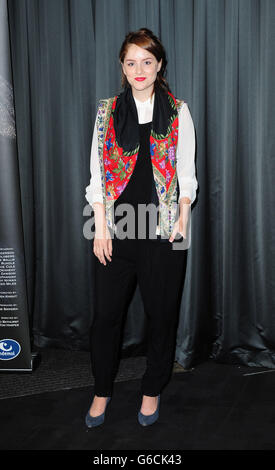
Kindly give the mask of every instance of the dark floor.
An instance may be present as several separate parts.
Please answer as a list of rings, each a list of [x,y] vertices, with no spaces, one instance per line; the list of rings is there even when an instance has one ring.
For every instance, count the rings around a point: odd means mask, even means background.
[[[94,380],[91,371],[90,352],[82,351],[74,351],[59,349],[40,349],[36,348],[36,352],[39,352],[39,359],[35,364],[34,370],[30,373],[14,372],[0,372],[0,399],[18,397],[28,395],[34,395],[39,393],[84,387],[93,386]],[[134,356],[120,359],[119,367],[116,376],[116,381],[123,381],[133,379],[141,378],[146,368],[146,356]]]
[[[0,448],[6,450],[25,449],[34,450],[99,449],[106,450],[153,449],[164,450],[233,449],[252,450],[275,449],[275,370],[248,368],[243,366],[219,364],[208,361],[187,372],[174,374],[161,396],[159,420],[152,425],[144,428],[136,420],[141,401],[139,386],[141,378],[115,382],[113,397],[107,408],[104,424],[98,428],[86,429],[84,419],[93,394],[93,386],[89,386],[2,399],[0,401],[0,411],[1,427]]]

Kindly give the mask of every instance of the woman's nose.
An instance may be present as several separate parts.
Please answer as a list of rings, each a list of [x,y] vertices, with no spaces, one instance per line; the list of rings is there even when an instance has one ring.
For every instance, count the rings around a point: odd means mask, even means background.
[[[141,64],[137,64],[137,70],[136,68],[137,72],[138,73],[142,72],[142,65]]]

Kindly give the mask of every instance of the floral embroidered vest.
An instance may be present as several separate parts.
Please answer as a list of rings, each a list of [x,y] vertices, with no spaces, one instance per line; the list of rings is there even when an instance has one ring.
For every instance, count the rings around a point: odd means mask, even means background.
[[[99,100],[99,105],[97,119],[98,147],[102,189],[107,225],[115,231],[113,204],[125,188],[133,172],[136,162],[138,154],[139,146],[131,152],[123,152],[123,149],[118,146],[112,134],[108,135],[109,122],[112,117],[112,111],[115,107],[117,96]],[[159,202],[159,219],[156,234],[164,238],[169,238],[172,232],[174,224],[178,215],[177,186],[176,156],[178,136],[178,115],[170,125],[166,135],[151,133],[150,138],[150,152],[154,179]],[[171,104],[179,111],[185,101],[177,99],[170,95]],[[120,183],[123,178],[123,184]]]

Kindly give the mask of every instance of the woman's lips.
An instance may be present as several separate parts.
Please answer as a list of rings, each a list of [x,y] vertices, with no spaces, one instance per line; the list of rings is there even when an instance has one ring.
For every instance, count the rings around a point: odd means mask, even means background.
[[[147,77],[136,77],[135,80],[140,81],[146,80],[144,79]]]

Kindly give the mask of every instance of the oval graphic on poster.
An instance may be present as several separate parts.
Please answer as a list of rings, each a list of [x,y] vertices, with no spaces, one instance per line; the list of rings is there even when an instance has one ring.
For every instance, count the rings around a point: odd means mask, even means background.
[[[0,360],[9,360],[13,359],[18,356],[21,350],[21,348],[20,344],[16,341],[12,339],[3,339],[1,340],[0,341]]]

